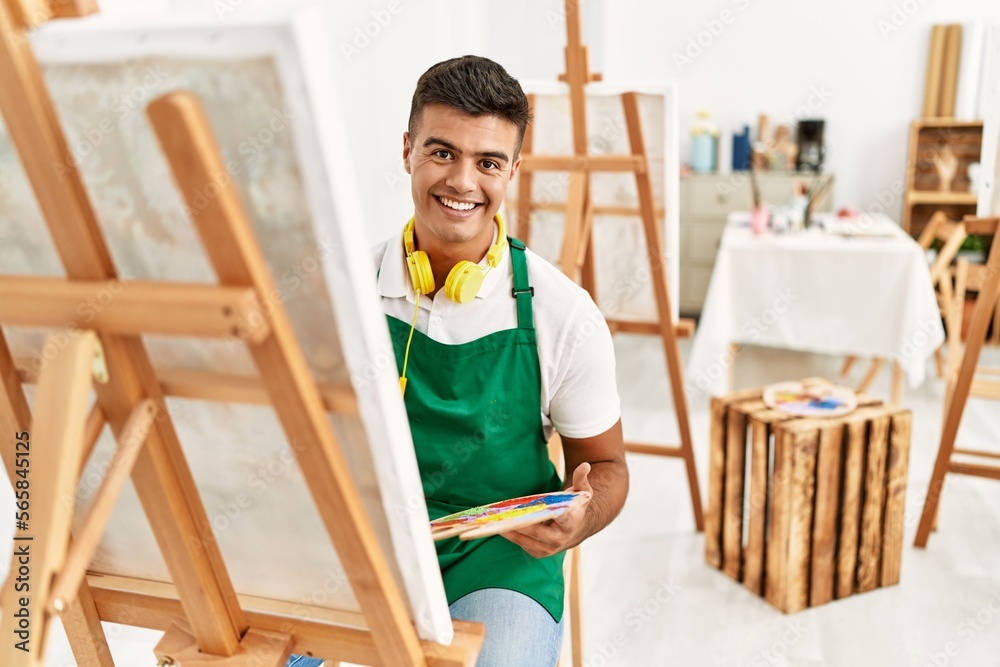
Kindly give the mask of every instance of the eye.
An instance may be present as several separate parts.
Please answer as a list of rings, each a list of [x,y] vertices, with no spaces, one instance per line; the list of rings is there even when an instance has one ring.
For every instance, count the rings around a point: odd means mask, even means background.
[[[450,159],[451,155],[450,151],[443,149],[439,149],[434,151],[433,155],[438,158],[443,159]]]
[[[495,169],[499,169],[500,165],[496,162],[492,160],[484,160],[480,163],[483,167],[489,170]]]

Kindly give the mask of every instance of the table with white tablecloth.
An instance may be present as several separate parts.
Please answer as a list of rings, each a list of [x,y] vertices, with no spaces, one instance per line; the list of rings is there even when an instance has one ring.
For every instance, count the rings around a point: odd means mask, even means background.
[[[722,238],[685,376],[690,390],[718,394],[726,391],[732,364],[731,343],[745,343],[828,354],[891,359],[913,388],[923,382],[927,360],[945,339],[925,251],[885,215],[866,216],[849,223],[830,217],[799,233],[753,235],[746,214],[732,214]]]

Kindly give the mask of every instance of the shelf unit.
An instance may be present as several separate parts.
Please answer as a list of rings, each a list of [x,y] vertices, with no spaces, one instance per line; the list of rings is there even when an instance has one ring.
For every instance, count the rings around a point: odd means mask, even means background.
[[[913,204],[930,204],[953,205],[971,205],[973,206],[977,204],[977,194],[970,192],[937,192],[915,191],[911,193],[909,201]]]
[[[967,169],[969,164],[980,161],[983,126],[982,121],[958,121],[951,118],[923,118],[911,123],[905,191],[902,212],[902,227],[913,236],[918,236],[936,210],[944,211],[950,219],[962,219],[966,214],[976,214],[977,193],[971,192]],[[958,169],[949,191],[938,190],[940,181],[933,157],[946,146],[950,147],[958,159]]]

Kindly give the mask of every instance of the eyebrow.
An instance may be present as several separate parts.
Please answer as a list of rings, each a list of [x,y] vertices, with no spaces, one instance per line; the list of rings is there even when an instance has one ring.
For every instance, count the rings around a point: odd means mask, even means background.
[[[462,151],[452,144],[443,139],[431,136],[427,138],[421,146],[428,147],[432,145],[440,145],[456,153],[462,153]],[[509,156],[505,153],[501,151],[488,151],[477,154],[478,157],[487,157],[492,158],[506,162],[509,162]]]

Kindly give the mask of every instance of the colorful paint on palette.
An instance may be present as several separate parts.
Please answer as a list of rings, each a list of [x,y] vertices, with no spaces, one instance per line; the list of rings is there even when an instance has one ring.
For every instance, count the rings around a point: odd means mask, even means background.
[[[431,521],[432,536],[437,540],[460,535],[468,531],[475,531],[478,538],[519,527],[524,527],[560,516],[572,507],[589,499],[590,494],[585,492],[568,492],[563,491],[546,494],[539,494],[501,501],[487,505],[475,507]],[[493,525],[500,530],[480,531]]]

